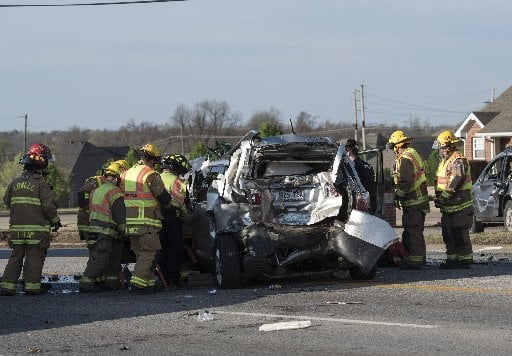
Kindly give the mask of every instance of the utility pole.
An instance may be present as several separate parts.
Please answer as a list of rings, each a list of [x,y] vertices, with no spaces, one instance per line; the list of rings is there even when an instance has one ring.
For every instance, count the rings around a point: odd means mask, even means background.
[[[361,128],[362,132],[361,131],[362,138],[363,150],[366,150],[366,146],[365,127],[365,114],[364,95],[364,86],[365,85],[361,84],[361,93],[360,91],[361,97],[361,108],[362,120],[362,124]]]
[[[180,127],[181,143],[181,152],[183,156],[184,154],[184,145],[183,128],[183,124],[181,124]]]
[[[354,90],[354,115],[355,119],[354,130],[354,138],[357,144],[358,140],[358,117],[357,98],[357,90]]]
[[[25,114],[24,117],[24,153],[28,152],[27,151],[27,124],[28,114]]]

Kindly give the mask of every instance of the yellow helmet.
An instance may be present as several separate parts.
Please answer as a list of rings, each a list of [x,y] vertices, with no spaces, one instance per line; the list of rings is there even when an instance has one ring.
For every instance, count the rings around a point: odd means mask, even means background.
[[[124,160],[118,160],[112,163],[115,163],[119,165],[121,170],[124,171],[128,170],[130,167],[127,161],[123,159]]]
[[[455,147],[456,144],[461,141],[461,140],[454,135],[450,130],[446,130],[439,134],[433,144],[432,148],[435,149],[439,149],[445,147]]]
[[[151,143],[147,143],[139,149],[139,153],[140,152],[151,157],[152,158],[156,159],[160,159],[160,153],[158,149],[152,144]]]
[[[399,130],[392,132],[387,144],[388,148],[400,148],[405,144],[410,142],[412,138],[406,135],[403,131]]]
[[[111,163],[107,166],[107,167],[103,169],[103,172],[102,172],[104,176],[110,175],[114,176],[118,178],[121,176],[121,168],[119,164],[115,162]]]

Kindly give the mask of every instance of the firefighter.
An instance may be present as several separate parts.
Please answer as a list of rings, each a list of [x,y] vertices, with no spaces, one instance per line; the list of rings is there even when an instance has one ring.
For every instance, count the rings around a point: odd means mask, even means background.
[[[89,229],[89,203],[90,193],[95,189],[99,187],[103,182],[103,176],[100,175],[87,178],[82,189],[78,193],[78,201],[79,209],[77,215],[77,226],[79,234],[80,240],[87,240],[87,236]]]
[[[79,284],[79,291],[83,293],[88,292],[97,292],[103,289],[118,289],[122,287],[119,277],[121,264],[121,237],[125,235],[126,223],[126,214],[124,202],[124,194],[118,186],[120,180],[121,168],[117,163],[112,163],[102,171],[103,183],[91,192],[89,204],[90,217],[89,222],[89,229],[87,237],[87,245],[89,249],[89,259],[85,270]]]
[[[92,190],[96,189],[102,184],[104,177],[101,175],[98,175],[87,178],[82,189],[78,193],[78,202],[79,208],[77,216],[77,226],[79,234],[80,240],[87,240],[87,235],[89,228],[89,196]],[[113,162],[119,165],[121,173],[130,168],[126,160],[120,160]]]
[[[429,199],[427,189],[427,184],[423,161],[417,152],[410,145],[412,139],[402,131],[398,130],[392,133],[388,141],[388,147],[395,151],[396,157],[393,171],[393,175],[395,194],[395,204],[397,208],[403,210],[402,221],[403,230],[402,237],[402,242],[408,254],[397,265],[403,269],[422,269],[426,261],[426,246],[424,236],[424,227],[426,214],[430,212],[429,205]]]
[[[8,244],[13,250],[6,266],[0,286],[0,294],[6,296],[15,296],[18,279],[23,268],[24,292],[28,295],[36,295],[45,291],[41,285],[41,275],[47,251],[50,245],[50,231],[57,231],[61,225],[53,192],[46,180],[48,163],[53,161],[53,156],[51,150],[43,144],[33,144],[20,161],[23,166],[23,171],[20,176],[12,181],[7,188],[3,201],[10,210],[9,235]]]
[[[180,276],[180,271],[184,259],[183,228],[183,216],[190,211],[190,200],[186,183],[183,177],[191,168],[190,164],[184,156],[179,154],[165,156],[162,160],[162,171],[161,176],[166,189],[172,197],[171,208],[162,210],[163,218],[163,227],[160,233],[160,240],[162,247],[158,260],[162,273],[168,284],[172,285],[177,287],[181,285]]]
[[[440,264],[440,268],[447,269],[468,269],[473,260],[472,245],[469,234],[469,230],[472,224],[473,204],[471,193],[472,185],[469,163],[457,150],[457,145],[460,141],[451,131],[447,130],[439,134],[433,145],[433,149],[439,150],[441,160],[437,172],[437,182],[435,190],[436,197],[434,201],[436,207],[440,208],[442,215],[441,220],[443,240],[446,246],[446,261]]]
[[[166,190],[159,173],[153,168],[160,159],[159,151],[153,144],[149,143],[138,150],[140,159],[136,164],[121,175],[121,188],[125,195],[127,234],[130,240],[131,248],[135,254],[136,260],[133,273],[130,279],[132,290],[139,293],[151,293],[155,291],[155,271],[157,254],[161,247],[159,239],[159,232],[162,227],[161,221],[163,218],[160,207],[171,208],[171,196]]]

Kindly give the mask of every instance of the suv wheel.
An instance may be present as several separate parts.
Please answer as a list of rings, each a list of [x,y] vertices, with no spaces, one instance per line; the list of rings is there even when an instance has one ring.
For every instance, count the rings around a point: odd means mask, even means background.
[[[355,266],[351,266],[349,269],[349,273],[352,279],[355,280],[370,280],[374,278],[375,278],[376,273],[377,269],[377,266],[374,266],[371,271],[367,274],[363,273],[359,268]]]
[[[475,214],[473,214],[473,220],[471,228],[471,233],[479,233],[484,232],[484,227],[483,223],[477,220]]]
[[[512,232],[512,200],[508,200],[506,204],[504,210],[503,218],[504,222],[504,226],[507,231]]]
[[[214,252],[215,276],[218,286],[222,289],[229,289],[240,288],[241,273],[240,268],[240,258],[238,246],[232,235],[226,234],[220,234],[216,236]]]

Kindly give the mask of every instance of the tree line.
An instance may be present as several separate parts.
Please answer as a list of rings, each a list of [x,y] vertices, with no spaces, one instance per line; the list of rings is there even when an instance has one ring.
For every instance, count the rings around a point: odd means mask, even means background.
[[[258,129],[264,135],[291,133],[319,136],[330,136],[337,140],[344,140],[354,136],[354,122],[333,122],[329,120],[323,120],[303,110],[293,118],[285,118],[279,110],[273,107],[256,112],[246,121],[224,101],[212,101],[204,100],[190,107],[183,104],[178,105],[166,123],[158,124],[148,121],[137,123],[132,119],[116,130],[96,130],[74,126],[65,131],[37,132],[27,132],[26,139],[28,145],[38,142],[49,146],[57,159],[55,165],[51,167],[49,179],[58,197],[65,201],[69,190],[68,180],[78,153],[70,153],[70,143],[89,142],[100,147],[128,146],[135,149],[149,142],[153,143],[162,153],[182,153],[191,159],[206,154],[209,147],[215,147],[216,142],[234,143],[249,130]],[[21,173],[21,167],[18,163],[24,149],[23,144],[25,139],[23,131],[0,132],[0,193],[2,197],[9,182]],[[412,136],[421,136],[430,135],[439,129],[417,119],[412,118],[406,122],[407,127],[375,125],[366,128],[367,133],[380,133],[386,137],[392,132],[398,129],[404,129]],[[135,159],[134,149],[130,154],[129,161]]]

